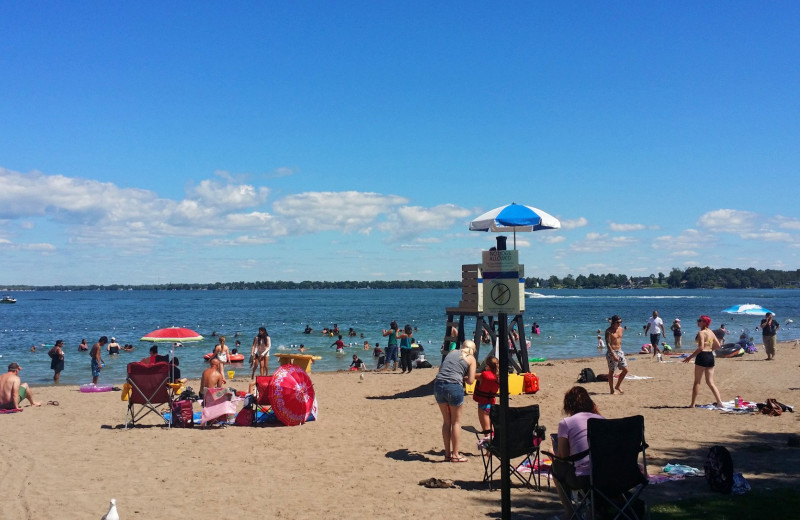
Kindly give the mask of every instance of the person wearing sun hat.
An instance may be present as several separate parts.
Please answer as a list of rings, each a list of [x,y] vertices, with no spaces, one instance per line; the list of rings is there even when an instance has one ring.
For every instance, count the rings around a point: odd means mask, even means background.
[[[681,349],[682,345],[682,336],[681,323],[679,318],[675,318],[671,327],[673,333],[674,339],[674,345],[675,349]]]
[[[35,401],[27,383],[22,383],[18,375],[19,371],[23,368],[17,363],[13,362],[8,365],[8,372],[4,374],[0,375],[0,409],[18,409],[22,400],[26,399],[30,402],[31,406],[41,406],[41,403]]]

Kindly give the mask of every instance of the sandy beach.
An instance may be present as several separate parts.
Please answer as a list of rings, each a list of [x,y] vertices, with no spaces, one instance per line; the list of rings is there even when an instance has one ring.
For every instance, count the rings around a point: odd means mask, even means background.
[[[116,498],[121,518],[163,518],[193,516],[213,518],[250,518],[257,514],[277,518],[479,518],[499,515],[499,491],[489,491],[482,481],[482,463],[473,436],[464,432],[461,450],[471,459],[466,463],[444,463],[440,431],[441,417],[431,394],[435,369],[422,369],[405,376],[397,373],[367,373],[362,381],[357,373],[311,373],[320,406],[320,420],[297,427],[178,429],[149,427],[121,430],[126,406],[118,392],[83,394],[74,386],[34,387],[38,401],[59,401],[59,406],[25,407],[21,413],[0,416],[0,450],[6,467],[0,483],[1,517],[10,519],[99,518],[106,512],[109,499]],[[800,470],[800,449],[787,447],[787,438],[798,431],[799,411],[776,417],[688,408],[694,367],[672,360],[660,364],[649,356],[629,352],[631,375],[653,378],[625,381],[625,395],[609,395],[607,382],[586,384],[604,416],[611,418],[640,414],[645,415],[649,474],[657,473],[666,463],[682,463],[702,469],[709,446],[722,443],[730,449],[736,467],[756,490],[794,484]],[[789,405],[800,405],[800,346],[793,342],[779,344],[775,361],[765,362],[763,350],[740,358],[717,360],[716,380],[724,401],[738,396],[757,403],[771,397]],[[537,394],[512,397],[512,407],[538,403],[548,432],[556,432],[564,392],[575,383],[582,367],[592,367],[596,373],[606,372],[604,357],[597,357],[533,365],[542,387]],[[513,488],[512,501],[515,518],[550,518],[561,511],[557,495],[545,485],[542,492]],[[701,499],[712,494],[701,477],[649,486],[648,502]],[[454,480],[461,489],[427,489],[418,482],[432,477]],[[477,425],[476,404],[468,397],[463,423]],[[704,383],[697,403],[712,403],[713,397]],[[248,379],[235,378],[231,386],[246,390]]]

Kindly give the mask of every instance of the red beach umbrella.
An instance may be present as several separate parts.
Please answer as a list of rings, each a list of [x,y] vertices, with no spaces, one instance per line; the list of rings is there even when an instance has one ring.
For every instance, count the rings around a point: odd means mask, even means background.
[[[304,370],[294,365],[283,365],[274,372],[268,391],[272,408],[277,418],[284,424],[288,426],[300,425],[306,422],[314,404],[315,394],[312,381]]]
[[[149,333],[141,338],[141,341],[160,342],[178,342],[199,341],[203,339],[203,336],[190,329],[181,327],[170,327],[166,328],[158,329]]]

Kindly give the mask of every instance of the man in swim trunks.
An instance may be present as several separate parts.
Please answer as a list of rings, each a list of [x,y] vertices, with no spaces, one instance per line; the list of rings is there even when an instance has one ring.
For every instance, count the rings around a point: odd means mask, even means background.
[[[615,390],[622,394],[620,387],[628,371],[627,364],[624,353],[621,348],[621,341],[623,333],[623,329],[621,326],[621,319],[617,314],[611,317],[611,326],[605,330],[605,340],[607,348],[606,357],[609,371],[608,380],[611,394],[615,394]],[[614,384],[614,373],[617,368],[621,369],[616,387]]]
[[[4,374],[0,375],[0,409],[18,409],[22,400],[27,399],[31,406],[41,406],[41,403],[34,400],[31,392],[27,383],[22,383],[17,373],[23,368],[13,361],[8,366],[8,372]]]
[[[97,384],[100,372],[104,364],[101,355],[102,347],[108,343],[108,339],[106,336],[102,336],[92,347],[90,350],[91,364],[91,368],[93,380],[93,384]]]

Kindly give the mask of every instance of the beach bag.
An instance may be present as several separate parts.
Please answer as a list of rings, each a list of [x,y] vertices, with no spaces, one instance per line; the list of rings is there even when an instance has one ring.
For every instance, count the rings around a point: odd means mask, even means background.
[[[730,494],[733,486],[733,465],[731,456],[729,452],[724,446],[716,445],[709,450],[704,467],[705,474],[705,478],[712,490],[726,494]]]
[[[172,406],[172,426],[177,427],[194,427],[193,414],[192,401],[188,400],[180,400],[174,402]]]
[[[234,423],[237,426],[252,426],[254,421],[255,411],[251,408],[242,408],[236,416]]]
[[[761,408],[761,413],[770,416],[779,416],[783,413],[784,409],[774,398],[768,398],[764,404]]]
[[[596,376],[592,369],[588,367],[581,370],[579,380],[576,382],[581,383],[587,383],[596,382],[597,380]]]
[[[536,393],[539,389],[539,379],[535,374],[531,373],[525,373],[523,377],[523,390],[525,394],[531,394]]]
[[[56,352],[56,348],[54,345],[48,352],[48,356],[52,359],[56,357],[57,356]]]

